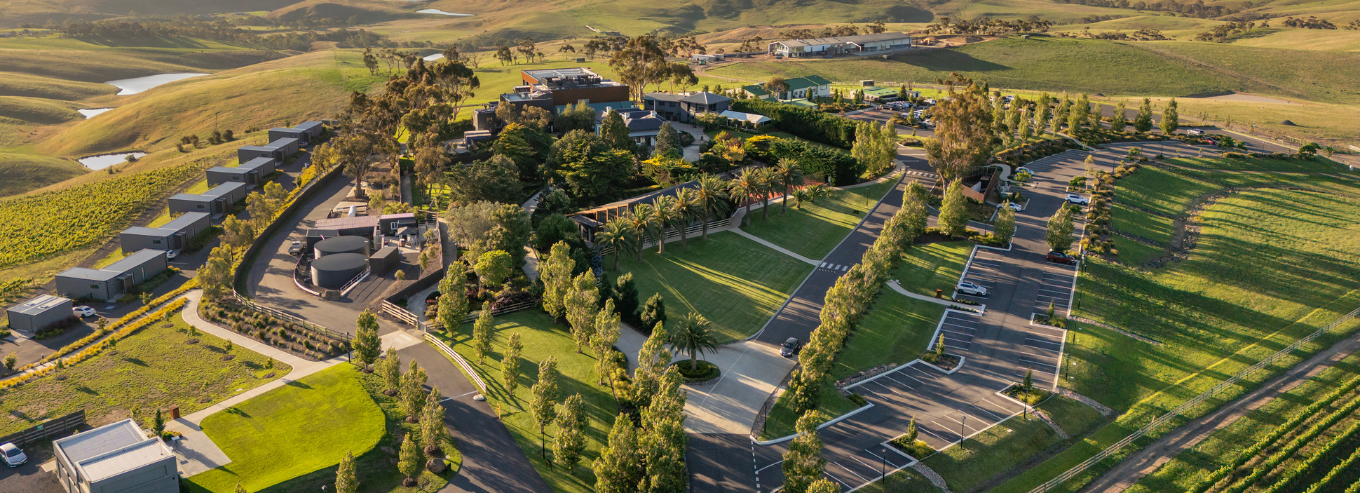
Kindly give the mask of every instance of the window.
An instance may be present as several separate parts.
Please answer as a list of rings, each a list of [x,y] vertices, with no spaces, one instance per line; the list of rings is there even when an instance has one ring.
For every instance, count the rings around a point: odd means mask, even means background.
[[[90,287],[92,289],[98,289],[99,287],[99,285],[95,284],[91,284]]]
[[[159,239],[155,239],[151,242],[154,244],[161,244],[161,240]]]

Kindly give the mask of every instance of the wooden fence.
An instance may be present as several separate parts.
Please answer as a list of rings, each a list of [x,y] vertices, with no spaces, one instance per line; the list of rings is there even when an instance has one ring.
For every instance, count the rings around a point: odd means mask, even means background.
[[[86,423],[85,411],[83,409],[70,414],[41,423],[22,431],[0,438],[0,443],[13,443],[17,446],[23,447],[29,444],[45,440],[52,437],[64,434]]]
[[[335,331],[313,323],[291,314],[266,306],[257,304],[236,292],[232,292],[235,301],[253,310],[268,314],[275,317],[287,320],[298,325],[311,332],[337,340],[349,343],[352,339],[352,335],[342,332]]]

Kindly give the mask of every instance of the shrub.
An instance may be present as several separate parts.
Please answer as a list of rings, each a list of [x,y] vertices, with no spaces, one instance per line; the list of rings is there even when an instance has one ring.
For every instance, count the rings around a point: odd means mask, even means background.
[[[773,125],[781,130],[805,139],[845,149],[849,149],[854,144],[856,122],[842,117],[821,112],[817,110],[792,106],[777,102],[754,99],[746,99],[732,101],[732,110],[742,112],[757,113],[771,118]]]

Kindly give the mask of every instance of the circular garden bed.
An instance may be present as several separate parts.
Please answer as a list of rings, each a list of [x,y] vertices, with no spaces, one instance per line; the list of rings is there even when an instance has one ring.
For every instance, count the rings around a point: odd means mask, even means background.
[[[691,360],[682,360],[672,363],[677,368],[687,384],[698,384],[707,383],[717,379],[720,375],[720,369],[715,365],[709,362],[702,360],[698,360],[691,370]]]

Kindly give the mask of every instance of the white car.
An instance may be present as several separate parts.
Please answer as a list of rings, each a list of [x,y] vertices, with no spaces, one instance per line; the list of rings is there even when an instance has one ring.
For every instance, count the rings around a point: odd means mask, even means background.
[[[963,281],[958,284],[956,288],[959,293],[975,296],[987,296],[988,292],[986,288],[982,286],[969,281]]]
[[[1017,175],[1021,173],[1027,173],[1033,175],[1034,173],[1026,167],[1022,166],[1014,169],[1013,171],[1013,175]]]
[[[181,250],[169,250],[166,252],[166,256],[167,260],[172,260],[176,258],[179,254]]]
[[[1019,212],[1023,210],[1023,206],[1020,205],[1013,202],[1008,202],[1007,201],[1008,207],[1014,211]]]
[[[14,468],[27,462],[28,458],[23,451],[12,443],[6,443],[0,446],[0,456],[3,456],[4,463],[9,467]]]
[[[1068,194],[1065,199],[1067,203],[1079,205],[1088,205],[1090,201],[1089,198],[1076,194]]]
[[[1185,132],[1189,135],[1202,135],[1203,131],[1202,130],[1194,129],[1189,129]]]
[[[97,315],[96,310],[90,307],[82,305],[73,308],[73,315],[82,318],[88,317],[92,317]]]

